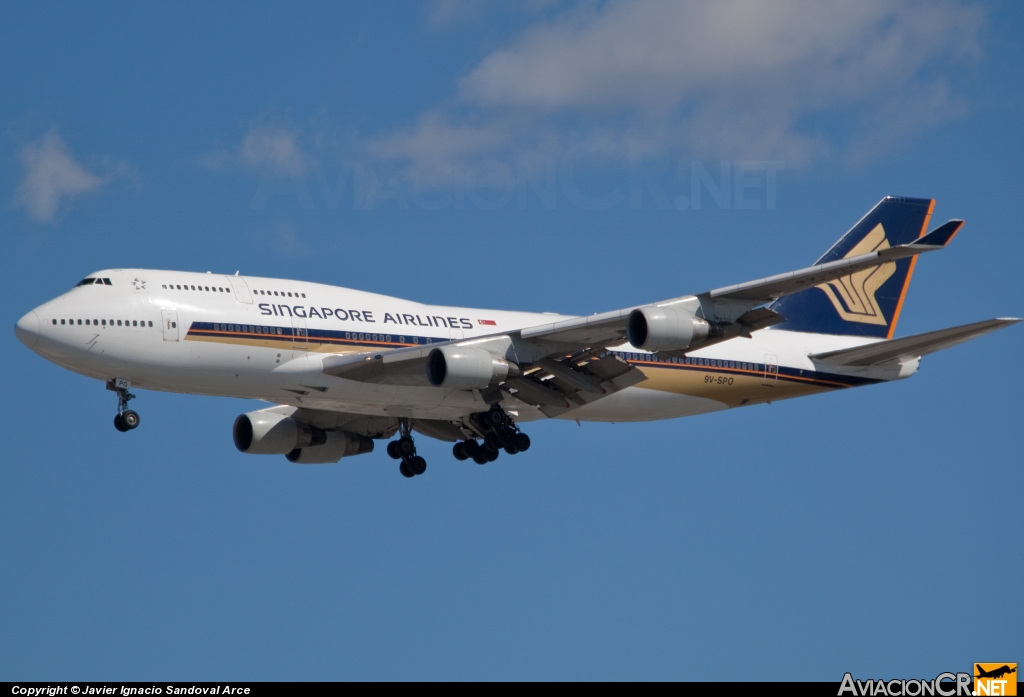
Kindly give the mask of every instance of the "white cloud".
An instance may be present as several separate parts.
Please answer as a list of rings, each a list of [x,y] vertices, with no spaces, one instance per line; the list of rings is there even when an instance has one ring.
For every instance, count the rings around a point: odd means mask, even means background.
[[[310,160],[299,144],[297,132],[285,128],[260,125],[255,125],[250,128],[236,152],[219,152],[204,158],[203,162],[207,168],[218,170],[233,166],[240,166],[272,175],[298,179],[306,174],[310,166]]]
[[[367,142],[365,152],[373,160],[409,162],[408,173],[414,182],[431,188],[460,182],[466,175],[466,163],[489,153],[496,153],[509,144],[508,130],[493,122],[481,125],[465,124],[452,124],[441,113],[433,112],[421,117],[414,128],[395,132],[387,137]]]
[[[105,183],[104,179],[87,171],[71,156],[65,143],[54,129],[38,140],[24,146],[19,156],[25,171],[25,178],[16,191],[14,203],[25,208],[30,218],[39,221],[52,221],[63,199],[98,190]]]
[[[265,169],[294,178],[300,177],[306,172],[308,165],[307,159],[297,142],[296,134],[287,130],[262,127],[254,127],[247,134],[240,148],[240,159],[250,167]]]
[[[500,157],[511,161],[535,153],[588,149],[623,158],[645,151],[707,157],[784,159],[791,168],[834,155],[851,162],[885,150],[887,142],[918,132],[959,109],[948,75],[958,60],[978,55],[977,37],[984,19],[980,7],[952,1],[893,3],[877,0],[853,2],[719,0],[651,0],[644,2],[589,3],[536,22],[506,46],[487,55],[459,81],[457,103],[423,115],[415,126],[372,141],[366,151],[372,158],[406,161],[413,179],[441,181],[473,166],[474,159]]]
[[[580,11],[528,30],[517,42],[486,57],[460,84],[464,98],[484,104],[550,109],[616,107],[660,110],[675,107],[688,98],[719,95],[729,91],[770,92],[777,98],[812,106],[898,87],[939,52],[970,50],[977,24],[976,11],[947,4],[898,4],[869,0],[854,3],[813,0],[779,0],[769,3],[740,0],[701,1],[655,0],[638,3],[612,2],[595,11]]]

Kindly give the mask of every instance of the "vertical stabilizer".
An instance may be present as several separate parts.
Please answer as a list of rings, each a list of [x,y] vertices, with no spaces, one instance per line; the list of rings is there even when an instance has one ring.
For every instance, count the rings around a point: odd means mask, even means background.
[[[855,273],[779,299],[769,307],[787,319],[776,328],[794,331],[875,337],[887,339],[892,337],[913,272],[917,257],[913,256]],[[816,265],[913,242],[925,233],[934,205],[933,199],[885,197],[817,261]]]

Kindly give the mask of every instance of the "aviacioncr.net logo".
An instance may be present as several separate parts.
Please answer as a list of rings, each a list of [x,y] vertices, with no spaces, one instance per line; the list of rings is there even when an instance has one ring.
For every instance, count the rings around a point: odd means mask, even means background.
[[[837,697],[848,695],[855,697],[874,697],[878,696],[899,697],[972,697],[971,681],[972,677],[970,673],[962,673],[943,672],[932,680],[912,679],[870,680],[863,681],[855,679],[848,671],[844,676]]]

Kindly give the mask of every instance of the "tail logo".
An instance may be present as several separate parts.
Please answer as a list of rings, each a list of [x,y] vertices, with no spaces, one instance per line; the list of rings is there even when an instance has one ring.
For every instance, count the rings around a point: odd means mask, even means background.
[[[896,262],[890,262],[882,265],[864,270],[818,286],[829,298],[837,313],[844,321],[886,326],[888,323],[874,294],[897,270]],[[883,226],[879,223],[875,228],[847,253],[844,258],[848,258],[890,248]]]

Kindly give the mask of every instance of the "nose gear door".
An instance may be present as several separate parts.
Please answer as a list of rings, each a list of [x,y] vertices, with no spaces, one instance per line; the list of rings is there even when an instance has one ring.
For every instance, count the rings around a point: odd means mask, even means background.
[[[179,331],[177,321],[177,314],[175,310],[161,310],[163,337],[164,341],[170,341],[177,342],[179,339]]]

